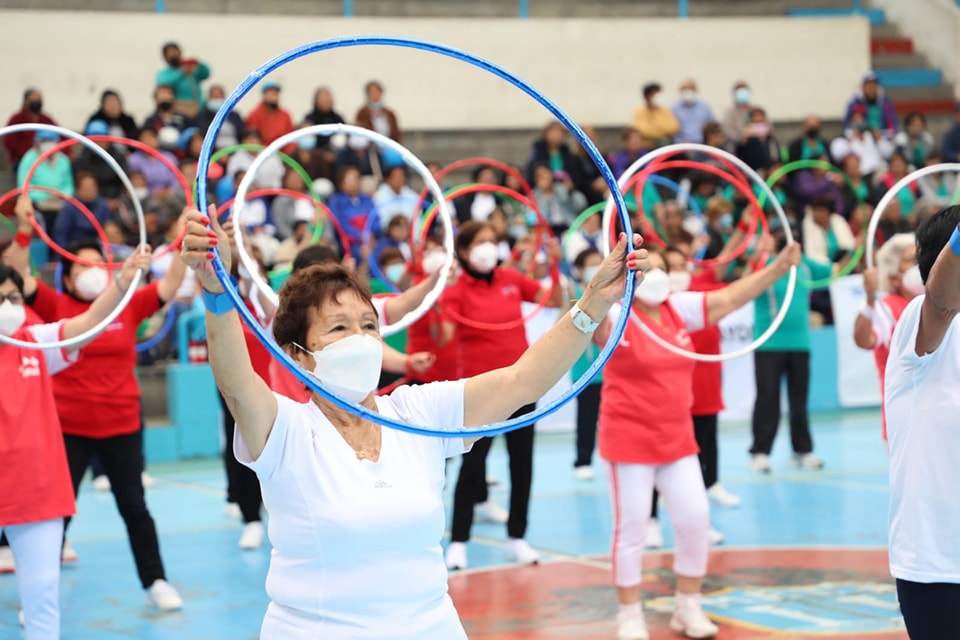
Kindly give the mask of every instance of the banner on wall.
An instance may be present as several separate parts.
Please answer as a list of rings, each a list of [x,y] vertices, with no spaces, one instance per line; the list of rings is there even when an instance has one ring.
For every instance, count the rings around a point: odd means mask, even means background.
[[[881,401],[879,382],[873,352],[858,348],[853,339],[853,327],[860,308],[865,299],[862,275],[851,275],[836,280],[830,284],[830,291],[836,331],[838,371],[838,394],[840,406],[847,408],[880,406]]]
[[[744,356],[724,362],[722,366],[722,382],[725,410],[720,414],[720,418],[726,420],[740,420],[749,419],[752,414],[755,396],[754,360],[751,353]],[[753,342],[754,304],[747,304],[723,318],[719,324],[721,331],[721,351],[725,354],[741,349]]]

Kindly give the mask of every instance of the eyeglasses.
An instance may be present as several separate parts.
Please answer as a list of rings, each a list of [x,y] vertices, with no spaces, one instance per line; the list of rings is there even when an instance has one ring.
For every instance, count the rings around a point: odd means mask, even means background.
[[[20,305],[24,304],[24,298],[21,293],[17,292],[13,292],[8,295],[0,294],[0,304],[5,303],[3,302],[8,301],[13,304]]]

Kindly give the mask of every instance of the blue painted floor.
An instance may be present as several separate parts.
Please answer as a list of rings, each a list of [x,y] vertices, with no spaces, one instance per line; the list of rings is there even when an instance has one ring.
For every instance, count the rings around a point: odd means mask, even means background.
[[[186,600],[183,612],[160,615],[146,607],[122,524],[109,493],[97,493],[85,482],[78,501],[78,514],[68,534],[81,559],[63,569],[62,600],[63,638],[107,640],[124,638],[198,640],[215,638],[256,639],[267,602],[263,587],[269,560],[269,549],[243,552],[236,547],[242,524],[224,515],[224,476],[218,460],[151,466],[150,471],[160,482],[148,492],[148,502],[158,527],[168,576]],[[789,435],[783,427],[772,456],[773,474],[756,476],[748,468],[749,432],[743,423],[721,425],[721,479],[729,490],[743,497],[740,509],[713,508],[713,525],[726,535],[725,548],[796,546],[883,548],[886,540],[886,454],[879,435],[878,411],[862,411],[814,418],[815,449],[827,465],[822,472],[799,471],[789,468]],[[528,541],[543,552],[545,560],[608,554],[609,548],[610,510],[605,472],[597,460],[597,480],[580,482],[572,477],[572,434],[542,434],[538,436]],[[504,526],[477,523],[469,550],[471,568],[506,564]],[[14,575],[0,575],[0,638],[20,638],[17,622],[18,601]],[[500,438],[490,456],[489,473],[507,481],[506,455]],[[492,490],[492,496],[506,506],[505,482]],[[670,527],[664,526],[668,546],[673,542]],[[451,485],[455,478],[456,465],[451,465]]]

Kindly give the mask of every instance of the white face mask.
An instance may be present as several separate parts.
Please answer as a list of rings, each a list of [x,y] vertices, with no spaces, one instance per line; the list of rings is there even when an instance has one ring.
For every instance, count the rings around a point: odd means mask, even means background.
[[[42,154],[47,152],[57,145],[57,141],[40,141],[38,145],[39,152]]]
[[[918,265],[915,265],[902,274],[901,279],[901,286],[908,294],[915,296],[922,295],[925,291],[925,287],[923,283]]]
[[[491,242],[486,242],[472,248],[469,255],[469,263],[472,268],[481,273],[490,273],[497,265],[499,252],[496,245]]]
[[[426,252],[423,257],[422,264],[424,272],[428,275],[432,275],[440,270],[444,263],[446,256],[445,251],[434,249]]]
[[[642,281],[636,286],[635,293],[635,298],[647,306],[657,306],[666,301],[670,294],[671,290],[670,280],[667,273],[661,269],[652,269],[645,274]]]
[[[8,337],[13,335],[24,324],[26,317],[24,304],[12,304],[9,300],[5,300],[0,306],[0,334]]]
[[[84,300],[91,301],[98,297],[106,289],[109,284],[109,275],[107,271],[100,267],[92,267],[84,271],[74,278],[74,287],[76,296]]]
[[[663,108],[664,104],[662,93],[657,93],[652,96],[650,101],[651,105],[655,108]]]
[[[383,344],[381,340],[369,334],[354,334],[348,337],[328,345],[321,350],[312,352],[315,362],[315,368],[312,374],[329,390],[349,401],[358,403],[364,400],[377,388],[381,372],[383,352]],[[296,343],[295,346],[307,353],[312,353]]]
[[[136,195],[137,199],[142,201],[147,199],[149,196],[149,187],[134,187],[134,194]]]
[[[692,89],[682,89],[681,92],[681,98],[684,103],[688,105],[691,105],[695,103],[697,99],[697,92]]]
[[[670,291],[674,293],[683,292],[689,289],[692,277],[689,271],[683,270],[678,270],[676,271],[671,271],[667,274],[670,286]]]

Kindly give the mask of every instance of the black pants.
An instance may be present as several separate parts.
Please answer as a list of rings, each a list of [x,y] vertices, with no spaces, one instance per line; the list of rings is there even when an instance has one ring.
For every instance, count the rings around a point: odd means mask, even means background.
[[[960,638],[960,583],[918,583],[896,579],[898,599],[910,640],[944,640],[948,638]]]
[[[700,464],[705,486],[708,489],[718,481],[718,461],[717,430],[718,414],[702,416],[693,416],[695,436],[699,449],[698,457]],[[658,518],[658,491],[654,489],[651,507],[651,518]]]
[[[166,578],[160,554],[158,538],[154,522],[145,503],[141,475],[143,470],[142,447],[142,431],[130,434],[101,439],[96,439],[64,434],[64,441],[75,495],[94,451],[98,454],[104,466],[119,512],[125,523],[131,548],[142,586],[147,589],[155,580]]]
[[[227,496],[228,502],[233,502],[238,505],[245,523],[257,522],[262,519],[260,514],[262,501],[260,484],[255,472],[237,461],[233,451],[233,446],[235,427],[235,420],[226,405],[221,395],[217,393],[223,412],[223,425],[226,442],[223,453],[224,462],[227,479]]]
[[[588,384],[577,397],[576,460],[574,464],[575,467],[591,465],[596,442],[596,437],[602,384]]]
[[[810,351],[754,351],[756,388],[757,395],[752,418],[753,444],[749,453],[770,454],[780,421],[780,381],[785,375],[788,393],[791,437],[793,451],[799,454],[810,453],[813,449],[807,408],[810,374]]]
[[[508,449],[511,489],[507,531],[510,538],[523,538],[525,535],[532,478],[534,424],[505,434]],[[455,490],[451,539],[455,542],[465,542],[469,540],[473,521],[474,507],[487,490],[486,481],[486,459],[492,442],[492,438],[483,438],[475,442],[470,452],[465,454]],[[513,414],[512,418],[531,413],[537,405],[531,404],[523,407]]]

